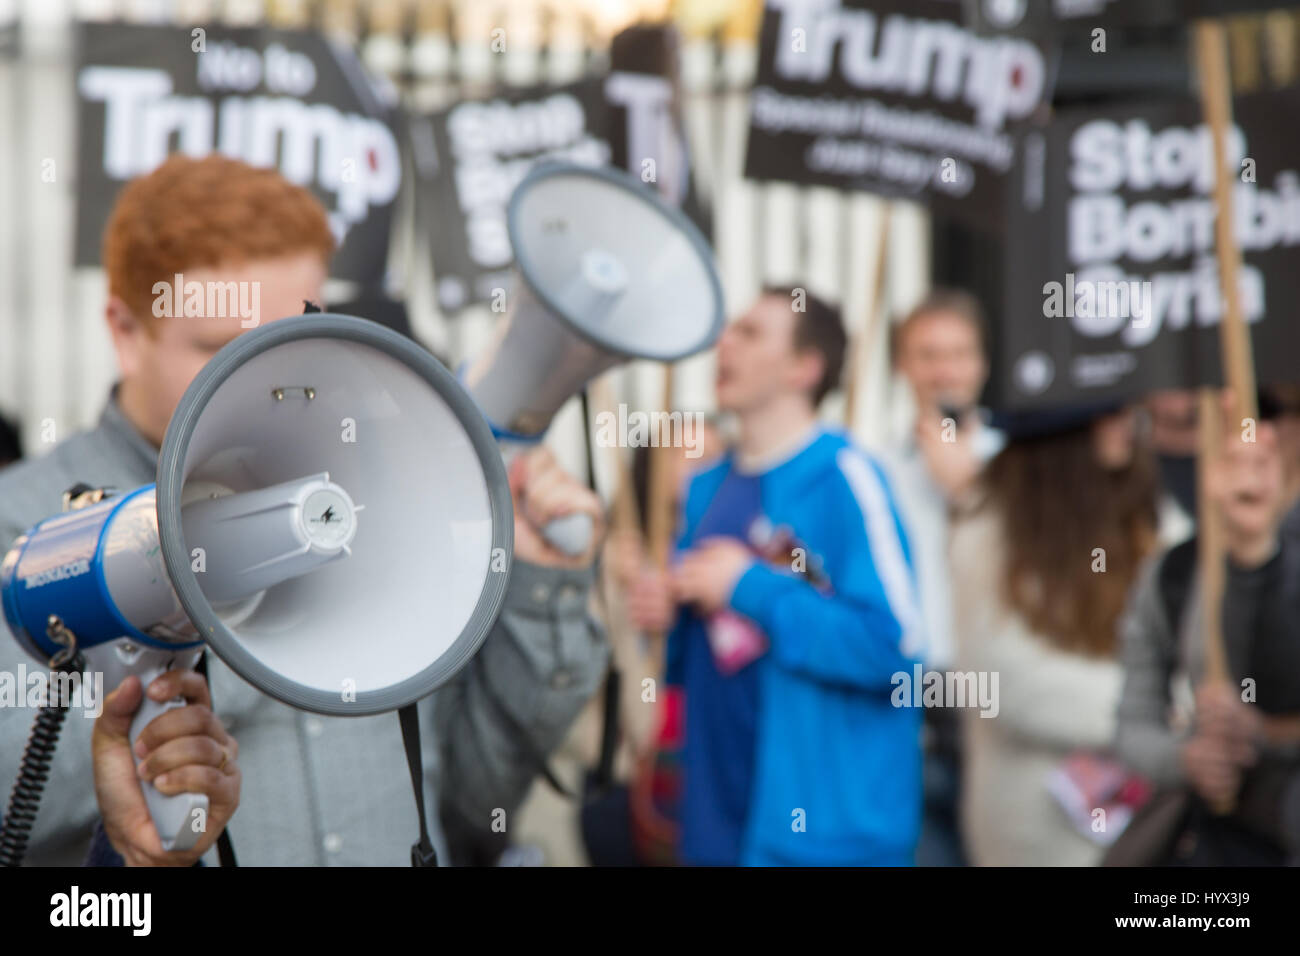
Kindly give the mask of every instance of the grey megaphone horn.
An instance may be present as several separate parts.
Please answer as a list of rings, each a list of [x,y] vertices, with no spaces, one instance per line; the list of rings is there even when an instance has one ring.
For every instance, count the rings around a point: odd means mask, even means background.
[[[507,224],[515,259],[508,312],[492,345],[464,373],[465,384],[491,425],[507,460],[541,440],[558,410],[595,376],[627,360],[640,359],[673,362],[704,350],[716,341],[724,322],[723,293],[708,243],[689,219],[637,179],[617,170],[548,162],[533,169],[514,191],[508,205]],[[549,543],[572,556],[586,551],[593,531],[587,515],[556,518],[541,530]]]
[[[205,644],[252,686],[293,707],[328,715],[359,716],[406,708],[449,680],[470,660],[489,632],[504,600],[513,550],[513,511],[498,445],[472,401],[447,370],[414,341],[360,318],[322,313],[278,319],[237,337],[209,360],[187,389],[169,423],[158,461],[157,482],[42,521],[20,538],[0,563],[0,612],[22,647],[41,662],[102,673],[108,689],[135,674],[145,686],[164,671],[195,666]],[[189,850],[207,827],[208,797],[200,793],[166,794],[143,782],[144,798],[164,849]],[[43,781],[39,766],[22,781],[22,820],[7,813],[0,834],[0,860],[21,859]],[[129,731],[132,744],[155,716],[186,701],[144,698]]]

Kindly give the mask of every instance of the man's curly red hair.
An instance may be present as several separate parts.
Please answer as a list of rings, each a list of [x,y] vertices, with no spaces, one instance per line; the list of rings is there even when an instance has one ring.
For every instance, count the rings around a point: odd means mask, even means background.
[[[120,191],[103,233],[102,258],[111,294],[123,300],[138,319],[151,329],[158,320],[152,313],[155,282],[172,282],[174,274],[196,269],[230,266],[315,251],[327,264],[336,248],[324,206],[306,189],[288,182],[276,169],[260,168],[216,153],[198,159],[175,153],[152,172],[130,182]]]

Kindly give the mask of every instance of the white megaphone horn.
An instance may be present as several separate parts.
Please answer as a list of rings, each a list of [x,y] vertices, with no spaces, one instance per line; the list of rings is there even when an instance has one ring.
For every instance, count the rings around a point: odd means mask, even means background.
[[[286,704],[325,715],[366,715],[407,707],[450,679],[474,654],[494,624],[506,591],[513,549],[513,510],[498,444],[469,397],[445,368],[415,342],[365,319],[320,313],[275,320],[233,339],[198,373],[173,413],[159,457],[156,484],[47,519],[19,539],[0,565],[0,607],[18,642],[42,662],[76,653],[112,687],[133,673],[146,685],[165,670],[193,666],[205,643],[247,682]],[[164,795],[146,782],[145,798],[165,849],[188,849],[197,842],[207,815],[206,795]],[[26,840],[11,825],[29,829],[40,793],[21,795],[24,821],[4,820],[0,850],[20,856]],[[159,704],[146,696],[131,725],[131,742],[159,712],[186,704],[181,698]]]
[[[468,367],[462,378],[493,429],[507,458],[540,441],[558,410],[596,375],[628,359],[676,361],[706,349],[716,341],[725,320],[722,289],[707,242],[691,221],[640,181],[621,171],[547,162],[534,168],[516,188],[508,204],[507,225],[515,260],[508,312],[491,347]],[[589,517],[582,515],[552,520],[542,532],[550,543],[573,556],[588,548],[592,529]]]

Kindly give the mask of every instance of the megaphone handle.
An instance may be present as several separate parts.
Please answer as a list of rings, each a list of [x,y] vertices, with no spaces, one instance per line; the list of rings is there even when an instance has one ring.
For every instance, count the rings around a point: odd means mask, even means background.
[[[163,794],[150,782],[142,781],[141,785],[150,814],[165,850],[188,850],[195,845],[206,828],[209,803],[207,794],[185,793],[168,796]],[[180,696],[161,702],[153,700],[146,694],[132,721],[129,737],[133,757],[138,768],[141,759],[134,752],[134,746],[141,732],[154,718],[170,710],[187,705],[186,700]],[[161,665],[137,673],[146,692],[151,682],[169,669],[169,665]]]
[[[555,518],[548,522],[542,530],[543,537],[551,545],[571,557],[577,557],[585,553],[590,545],[594,530],[592,517],[584,512]]]

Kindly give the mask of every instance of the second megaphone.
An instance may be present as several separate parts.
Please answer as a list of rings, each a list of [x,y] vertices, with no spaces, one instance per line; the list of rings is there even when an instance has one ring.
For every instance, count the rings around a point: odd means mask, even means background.
[[[540,441],[559,408],[599,373],[630,359],[677,361],[712,346],[722,329],[724,314],[722,290],[708,244],[690,220],[636,179],[624,173],[565,164],[544,164],[534,169],[515,190],[508,205],[507,225],[515,261],[507,315],[491,347],[471,364],[462,377],[509,458],[519,448]],[[583,517],[553,521],[544,531],[549,542],[572,555],[586,549],[591,532],[590,521]]]

